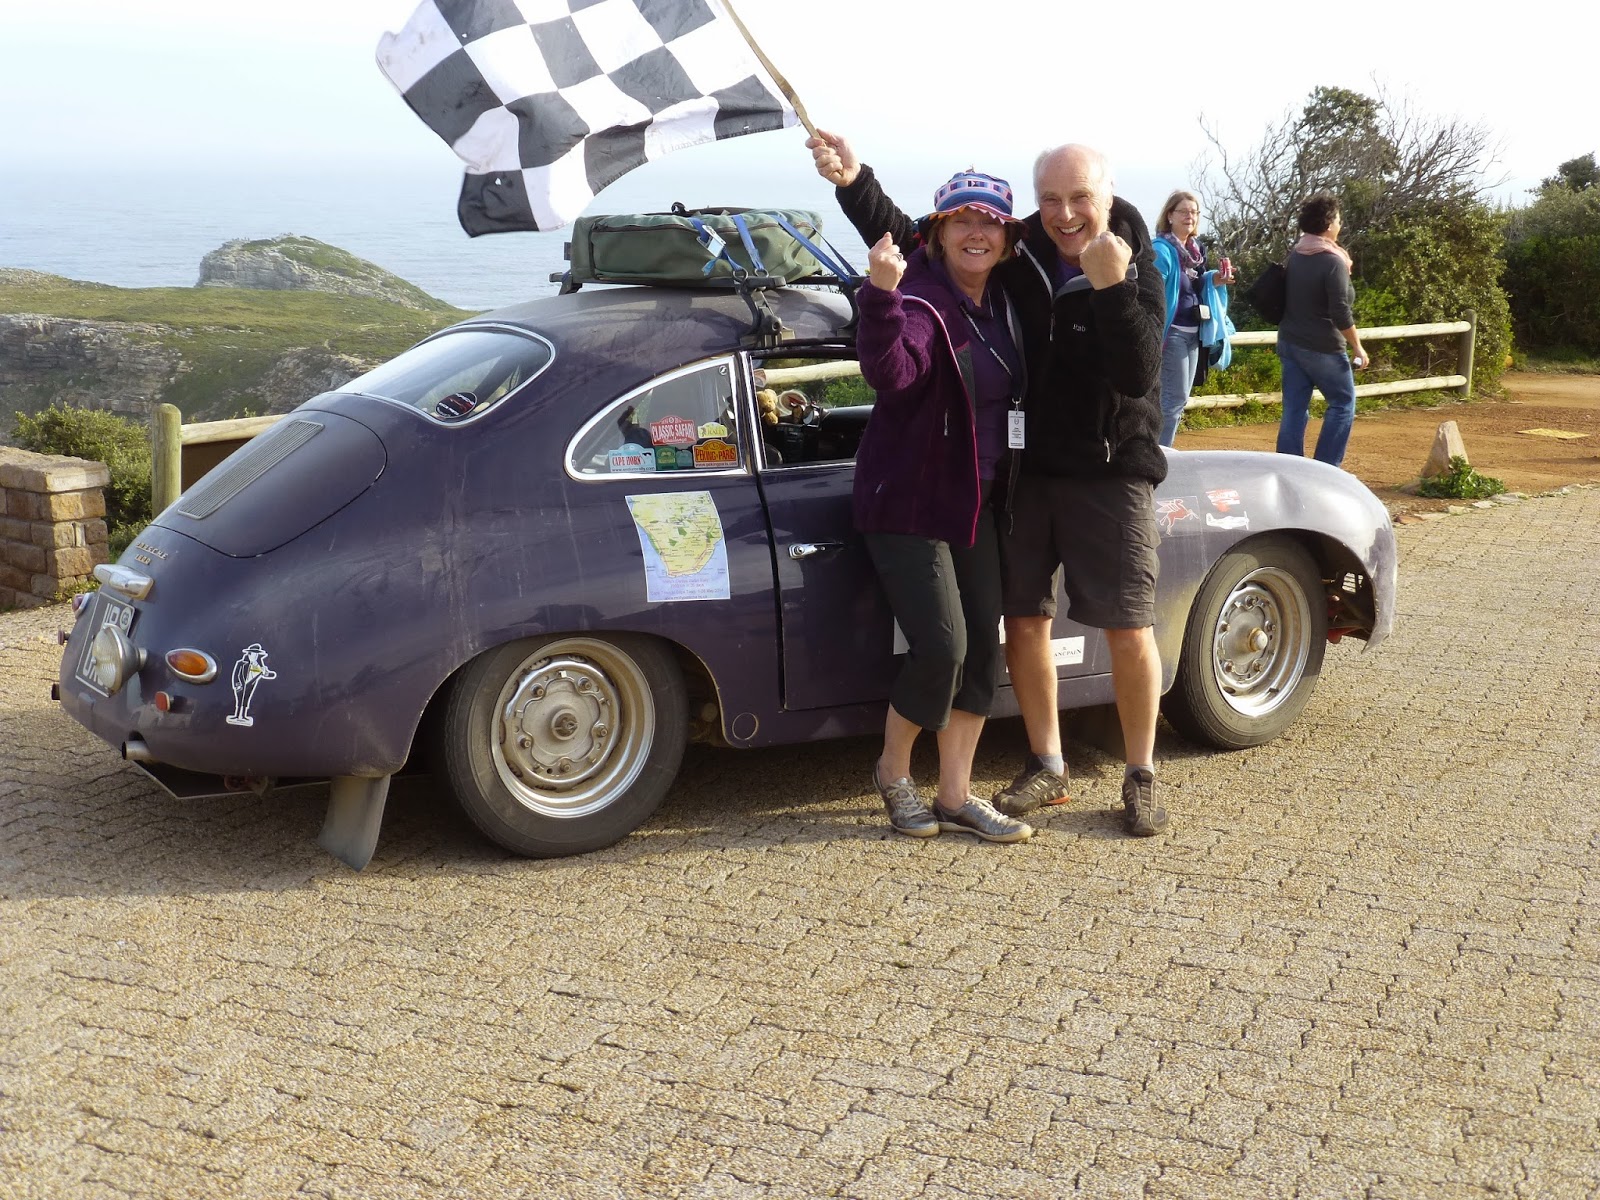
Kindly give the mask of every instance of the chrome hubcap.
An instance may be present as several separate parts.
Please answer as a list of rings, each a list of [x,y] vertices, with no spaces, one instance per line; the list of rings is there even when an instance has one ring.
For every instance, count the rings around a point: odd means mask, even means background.
[[[1291,694],[1303,673],[1309,653],[1311,618],[1309,602],[1294,576],[1277,567],[1262,567],[1250,573],[1235,586],[1223,605],[1213,634],[1212,669],[1217,685],[1232,708],[1244,715],[1258,717],[1271,712]]]
[[[496,709],[493,755],[499,777],[519,804],[546,815],[577,817],[606,807],[633,782],[642,767],[654,730],[654,705],[642,674],[632,660],[606,643],[573,638],[543,649],[513,672],[502,689]]]

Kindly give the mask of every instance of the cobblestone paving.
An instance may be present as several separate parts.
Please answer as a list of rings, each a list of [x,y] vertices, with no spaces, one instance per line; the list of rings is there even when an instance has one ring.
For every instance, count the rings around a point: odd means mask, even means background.
[[[1401,528],[1400,628],[1378,651],[1333,647],[1316,700],[1287,737],[1250,753],[1204,755],[1163,731],[1159,765],[1173,832],[1144,842],[1118,835],[1115,765],[1090,748],[1071,748],[1078,797],[1024,847],[890,836],[865,785],[874,748],[868,740],[764,752],[694,752],[661,813],[623,845],[578,860],[513,861],[478,839],[424,780],[397,787],[374,864],[356,875],[315,848],[324,797],[316,788],[226,802],[174,802],[48,702],[64,608],[0,616],[0,1193],[7,1200],[119,1197],[919,1197],[1594,1197],[1600,1182],[1600,490],[1583,490]],[[1006,782],[1022,743],[1017,721],[997,722],[980,753],[979,782]]]

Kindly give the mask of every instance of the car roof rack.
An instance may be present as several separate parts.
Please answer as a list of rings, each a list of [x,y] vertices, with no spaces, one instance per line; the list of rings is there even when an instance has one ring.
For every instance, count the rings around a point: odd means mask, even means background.
[[[841,332],[853,337],[859,317],[857,290],[862,280],[857,277],[830,275],[807,276],[791,284],[780,275],[760,275],[736,269],[731,278],[714,279],[695,285],[643,280],[624,280],[606,281],[606,287],[616,284],[634,286],[667,287],[677,290],[700,291],[715,290],[736,292],[749,308],[752,326],[740,337],[741,345],[749,349],[773,349],[793,333],[784,325],[766,297],[768,291],[799,285],[817,285],[837,289],[850,304],[851,316]],[[574,278],[571,269],[550,274],[550,281],[559,284],[557,295],[571,294],[580,290],[584,282]]]

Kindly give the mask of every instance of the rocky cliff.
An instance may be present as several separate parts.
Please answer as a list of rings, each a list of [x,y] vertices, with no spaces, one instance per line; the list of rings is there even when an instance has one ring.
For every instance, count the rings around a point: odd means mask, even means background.
[[[305,290],[373,298],[425,311],[438,311],[448,307],[416,286],[371,263],[338,248],[307,237],[288,235],[269,240],[232,240],[202,258],[197,286],[242,288],[262,290]]]
[[[143,421],[155,403],[176,403],[190,422],[290,410],[313,395],[332,389],[394,355],[436,329],[465,315],[378,267],[311,239],[288,237],[264,243],[230,242],[206,257],[196,288],[124,289],[77,282],[37,272],[0,268],[0,443],[5,442],[15,412],[36,411],[52,403],[107,410]]]
[[[177,347],[163,343],[168,328],[146,322],[111,322],[26,314],[0,314],[0,408],[7,412],[30,411],[54,402],[77,407],[101,408],[142,419],[151,398],[175,379],[183,363]]]

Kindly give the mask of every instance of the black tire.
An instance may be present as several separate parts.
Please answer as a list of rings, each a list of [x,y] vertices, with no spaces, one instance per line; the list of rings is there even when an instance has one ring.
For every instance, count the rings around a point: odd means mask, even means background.
[[[1317,564],[1303,547],[1283,535],[1267,535],[1239,544],[1222,556],[1209,572],[1190,610],[1175,681],[1163,701],[1163,712],[1174,727],[1190,739],[1218,749],[1242,749],[1262,744],[1281,734],[1302,712],[1316,687],[1325,651],[1328,619],[1326,593]]]
[[[681,672],[667,645],[642,636],[562,635],[516,641],[479,655],[453,679],[441,722],[441,763],[444,776],[465,814],[484,835],[512,852],[533,858],[579,854],[615,843],[643,823],[657,809],[677,774],[687,739],[687,697]]]

